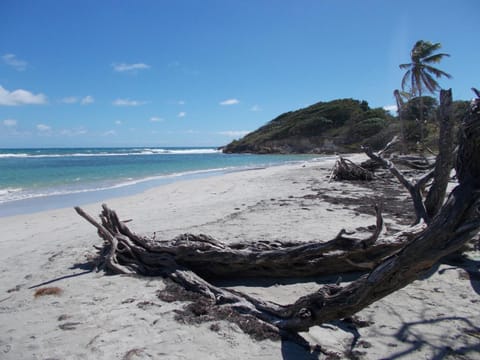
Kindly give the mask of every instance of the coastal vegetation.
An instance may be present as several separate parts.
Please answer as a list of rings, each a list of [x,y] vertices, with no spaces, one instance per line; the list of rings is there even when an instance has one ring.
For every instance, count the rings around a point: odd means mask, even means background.
[[[222,149],[227,153],[326,153],[354,151],[359,149],[359,145],[363,143],[376,146],[391,135],[395,128],[394,117],[382,108],[371,108],[367,102],[353,99],[340,99],[327,102],[320,102],[305,108],[285,113],[279,116],[257,130],[250,133],[241,139],[232,142]]]
[[[401,135],[403,130],[406,151],[416,151],[421,141],[427,149],[437,150],[439,134],[438,112],[439,106],[438,102],[434,97],[428,96],[412,98],[403,102],[399,114],[394,116],[382,108],[370,108],[367,102],[353,99],[342,99],[325,102],[320,102],[305,108],[283,114],[256,130],[237,140],[231,142],[222,149],[226,153],[338,153],[357,152],[365,145],[377,150],[382,148],[391,140],[394,135]],[[470,102],[462,100],[452,101],[452,116],[457,127]],[[423,127],[419,126],[419,118],[423,118]]]
[[[411,62],[399,66],[406,71],[401,81],[402,91],[397,90],[393,93],[397,101],[398,116],[394,116],[383,108],[371,108],[366,100],[340,99],[327,102],[319,102],[311,106],[282,114],[265,125],[241,138],[233,141],[223,148],[224,153],[333,153],[358,152],[363,145],[378,149],[384,147],[394,135],[401,135],[403,149],[413,151],[426,148],[436,150],[439,134],[439,127],[437,119],[438,101],[427,94],[435,94],[441,87],[436,79],[443,77],[451,78],[451,75],[433,66],[450,54],[435,52],[441,48],[441,44],[420,40],[413,47],[410,54]],[[454,123],[459,122],[468,105],[468,101],[453,101]]]

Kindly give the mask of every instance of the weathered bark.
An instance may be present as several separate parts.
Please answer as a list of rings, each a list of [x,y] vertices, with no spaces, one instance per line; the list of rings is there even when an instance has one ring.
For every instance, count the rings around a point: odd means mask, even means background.
[[[155,274],[167,277],[185,288],[211,299],[213,306],[227,307],[241,316],[252,316],[273,332],[298,340],[298,332],[307,330],[312,326],[350,316],[379,299],[411,283],[443,257],[457,250],[478,233],[480,226],[480,118],[479,109],[480,99],[477,99],[470,114],[465,118],[461,145],[458,154],[457,169],[459,182],[438,214],[426,228],[419,226],[401,236],[403,247],[377,263],[371,261],[364,268],[374,267],[370,272],[346,286],[328,285],[311,294],[302,297],[292,304],[282,305],[267,301],[263,301],[237,291],[216,287],[199,275],[201,268],[209,268],[202,272],[213,277],[212,268],[220,272],[220,276],[226,274],[219,269],[227,263],[236,261],[244,267],[254,263],[255,274],[270,274],[275,267],[285,266],[285,262],[276,260],[282,256],[297,263],[286,262],[290,267],[287,272],[295,273],[294,267],[313,261],[326,255],[325,249],[339,249],[348,253],[375,246],[373,242],[380,236],[381,217],[377,216],[377,229],[371,237],[365,240],[345,240],[342,233],[330,242],[323,244],[296,244],[274,243],[227,246],[207,236],[194,237],[185,235],[168,242],[159,242],[135,235],[118,218],[115,213],[104,206],[100,224],[78,207],[77,212],[96,227],[99,234],[105,241],[100,254],[107,269],[116,273]],[[244,273],[234,271],[227,274],[236,278]],[[267,270],[262,270],[262,265],[276,263]],[[201,267],[194,268],[198,262],[195,258],[200,259]],[[392,238],[386,238],[384,243],[391,242]]]
[[[148,276],[163,275],[167,274],[175,267],[185,267],[206,278],[249,277],[301,277],[318,276],[348,272],[369,270],[379,263],[382,259],[396,251],[411,238],[411,231],[397,233],[394,240],[376,242],[383,228],[383,221],[380,210],[376,207],[377,217],[375,229],[372,235],[364,239],[346,236],[347,232],[343,230],[331,241],[297,242],[263,241],[258,242],[225,244],[206,235],[182,234],[169,241],[161,241],[136,235],[120,220],[115,212],[104,205],[101,216],[102,225],[78,207],[75,208],[78,214],[86,219],[97,228],[100,236],[106,241],[105,245],[109,256],[105,256],[104,263],[106,269],[115,273],[135,273]]]
[[[480,139],[480,127],[479,123],[480,113],[480,97],[478,97],[480,93],[477,89],[473,89],[477,97],[472,103],[470,107],[470,111],[465,115],[460,132],[459,141],[459,148],[457,157],[456,168],[457,176],[460,182],[472,182],[475,186],[480,187],[480,163],[479,159]]]
[[[454,136],[453,132],[454,126],[452,116],[452,90],[440,90],[440,104],[438,118],[440,125],[439,143],[438,146],[439,151],[436,159],[433,177],[433,181],[425,201],[426,212],[428,217],[432,218],[436,215],[443,204],[445,197],[450,175],[454,162]]]
[[[369,170],[357,165],[351,161],[342,157],[340,157],[336,162],[333,169],[331,178],[338,181],[343,180],[373,180],[373,173]]]

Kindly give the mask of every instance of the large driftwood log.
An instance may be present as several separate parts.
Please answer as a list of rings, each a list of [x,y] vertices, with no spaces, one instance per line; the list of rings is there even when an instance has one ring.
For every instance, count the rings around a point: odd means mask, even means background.
[[[225,245],[207,236],[183,235],[169,242],[159,242],[136,235],[105,205],[100,224],[81,209],[76,207],[77,212],[96,227],[104,242],[100,255],[106,268],[115,273],[159,275],[169,278],[187,290],[198,293],[211,301],[212,306],[229,308],[240,316],[251,316],[272,332],[288,336],[300,343],[298,332],[307,330],[312,326],[350,316],[381,298],[409,284],[429,269],[442,257],[457,250],[478,233],[480,226],[480,120],[479,109],[480,99],[477,99],[465,120],[457,164],[459,184],[451,193],[446,203],[427,227],[418,226],[393,238],[380,239],[381,218],[377,213],[377,229],[371,237],[363,240],[346,238],[343,233],[325,244],[292,244],[276,243],[240,245]],[[310,262],[318,266],[317,261],[336,248],[357,268],[374,269],[346,286],[330,285],[321,287],[318,291],[302,297],[292,304],[283,305],[261,300],[239,292],[215,286],[203,277],[224,276],[238,277],[245,274],[241,268],[256,275],[268,275],[275,271],[280,275],[297,274],[295,268],[307,269]],[[392,248],[379,254],[360,266],[349,256],[359,251],[364,254],[376,244],[396,242],[402,245],[402,249]],[[312,276],[323,272],[308,270]],[[221,270],[227,264],[236,264],[227,266],[230,270]]]
[[[335,238],[329,241],[299,242],[262,241],[258,242],[225,244],[207,235],[182,234],[170,241],[162,241],[135,234],[120,220],[114,211],[104,205],[101,216],[102,224],[99,223],[80,208],[76,206],[77,213],[86,219],[98,229],[99,234],[105,241],[104,250],[109,256],[101,256],[107,270],[117,273],[135,273],[148,276],[163,275],[168,274],[172,268],[180,266],[187,268],[206,278],[221,278],[241,276],[284,277],[317,276],[371,269],[383,259],[398,249],[412,237],[411,230],[396,234],[395,241],[389,240],[377,242],[383,226],[383,221],[380,210],[376,208],[377,217],[375,229],[372,235],[364,239],[347,236],[346,230],[341,230]]]

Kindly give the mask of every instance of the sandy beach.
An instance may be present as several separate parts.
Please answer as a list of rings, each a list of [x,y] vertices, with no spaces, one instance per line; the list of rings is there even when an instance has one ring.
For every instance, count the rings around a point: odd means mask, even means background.
[[[225,321],[195,325],[181,323],[175,320],[175,311],[184,307],[186,302],[163,303],[155,293],[165,285],[162,279],[125,276],[108,276],[101,272],[91,272],[86,266],[87,258],[101,242],[95,229],[70,208],[0,218],[0,359],[314,359],[318,357],[289,342],[255,341],[233,324]],[[335,198],[378,198],[380,194],[373,189],[351,183],[327,182],[334,160],[325,162],[313,161],[224,174],[219,176],[174,182],[130,197],[115,198],[107,201],[123,220],[130,219],[129,227],[136,232],[155,236],[160,239],[170,239],[182,233],[205,233],[223,242],[256,241],[270,239],[301,241],[326,241],[332,239],[342,228],[361,231],[376,222],[374,217],[341,201],[329,202],[312,195],[321,192]],[[338,323],[313,328],[304,336],[310,341],[339,354],[341,358],[364,359],[480,359],[480,278],[478,274],[479,252],[468,254],[472,260],[457,264],[439,264],[428,276],[389,296],[358,313],[357,326]],[[256,296],[282,303],[289,303],[302,295],[315,290],[324,279],[309,279],[298,282],[282,280],[263,281],[251,280],[236,288]],[[55,286],[61,289],[61,294],[33,297],[38,285]],[[401,229],[400,217],[386,213],[385,217],[388,230]],[[81,206],[89,213],[96,216],[100,211],[100,203]],[[406,193],[397,195],[406,199]]]

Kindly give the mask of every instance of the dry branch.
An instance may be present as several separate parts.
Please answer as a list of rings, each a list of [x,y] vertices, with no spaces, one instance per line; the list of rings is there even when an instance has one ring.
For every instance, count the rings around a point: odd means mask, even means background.
[[[364,147],[365,153],[373,160],[377,162],[390,171],[409,192],[412,199],[416,216],[415,224],[418,224],[422,220],[428,222],[429,218],[423,200],[422,194],[428,181],[430,181],[434,174],[433,170],[428,172],[419,179],[410,181],[398,170],[392,162],[374,153],[370,148]]]
[[[103,210],[101,215],[102,225],[77,206],[76,212],[97,228],[99,234],[105,241],[104,247],[109,249],[103,259],[106,269],[115,273],[136,273],[147,276],[168,274],[171,268],[185,267],[206,278],[222,278],[241,275],[244,277],[251,276],[271,277],[316,276],[364,270],[367,263],[371,268],[384,258],[400,248],[399,242],[384,241],[377,243],[383,226],[383,221],[380,209],[376,208],[376,226],[371,236],[363,239],[345,235],[347,231],[341,230],[335,238],[329,241],[297,242],[263,241],[248,243],[239,243],[225,244],[207,235],[182,234],[172,240],[162,241],[136,235],[120,220],[114,211],[103,205]],[[408,235],[401,233],[397,238],[403,238],[400,243],[408,242]]]

